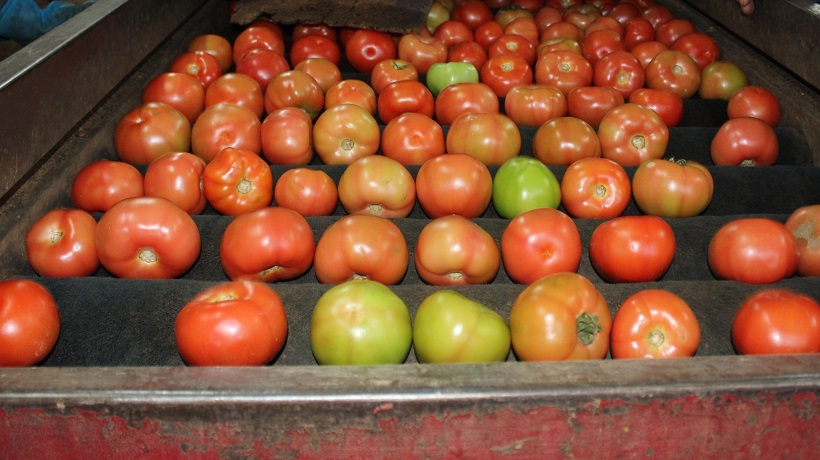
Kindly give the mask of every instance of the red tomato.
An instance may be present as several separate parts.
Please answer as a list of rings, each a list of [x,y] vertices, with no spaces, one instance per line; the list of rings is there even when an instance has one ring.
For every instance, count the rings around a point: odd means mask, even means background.
[[[228,73],[221,76],[211,84],[204,96],[205,107],[209,107],[224,102],[244,107],[250,110],[260,118],[263,116],[265,110],[264,103],[264,96],[261,88],[256,80],[249,76],[241,73]]]
[[[533,12],[519,7],[510,7],[508,2],[504,2],[508,4],[495,10],[494,20],[505,28],[513,21],[522,17],[532,19],[533,17]]]
[[[752,284],[769,284],[794,275],[797,269],[798,261],[797,243],[795,237],[782,223],[766,218],[740,218],[726,224],[713,235],[708,248],[708,260],[709,266],[716,278],[734,280]]]
[[[615,19],[607,16],[602,16],[593,20],[587,27],[584,32],[587,35],[597,30],[611,30],[617,32],[623,40],[625,33],[625,27]]]
[[[233,52],[231,43],[223,36],[215,34],[203,34],[197,36],[188,43],[187,52],[202,51],[207,52],[215,57],[219,63],[222,73],[228,72],[233,65]]]
[[[675,18],[675,15],[666,7],[662,5],[654,5],[654,4],[643,9],[641,16],[650,21],[656,30],[663,24]]]
[[[130,164],[146,164],[165,153],[177,151],[188,151],[191,144],[191,125],[185,115],[165,103],[150,102],[141,105],[126,114],[118,123],[114,132],[114,143],[119,159]]]
[[[614,359],[673,358],[690,357],[695,354],[700,343],[701,332],[699,322],[688,304],[676,294],[662,289],[646,289],[633,294],[624,301],[617,311],[612,325],[611,342],[611,352]]]
[[[509,222],[501,237],[501,252],[505,271],[513,281],[523,284],[535,283],[540,278],[562,272],[576,272],[580,264],[582,249],[580,234],[576,225],[572,219],[561,211],[549,208],[538,208],[519,214]]]
[[[619,91],[627,100],[634,91],[643,87],[645,82],[645,70],[638,60],[631,54],[624,50],[616,50],[600,58],[594,66],[594,74],[593,82],[595,86],[611,87]]]
[[[203,179],[204,193],[209,204],[220,214],[234,216],[266,207],[270,205],[273,195],[273,180],[270,166],[254,152],[248,150],[228,147],[224,149],[205,167]]]
[[[551,165],[569,165],[580,158],[599,157],[601,153],[599,141],[594,129],[589,124],[582,120],[574,117],[558,117],[550,120],[539,127],[533,138],[533,156],[544,164]]]
[[[583,40],[584,34],[575,24],[561,21],[550,25],[541,32],[540,39],[541,42],[551,39],[562,38],[570,39],[579,43]]]
[[[187,73],[171,72],[165,72],[152,79],[143,89],[141,100],[143,104],[150,102],[159,102],[167,104],[182,113],[192,124],[205,108],[205,89],[197,78]]]
[[[230,221],[221,238],[219,255],[222,267],[229,279],[233,281],[243,280],[269,283],[297,278],[307,272],[313,262],[315,247],[313,232],[305,217],[293,210],[282,207],[267,207],[243,214]]]
[[[786,227],[796,239],[798,252],[798,264],[797,273],[803,276],[820,276],[820,241],[820,204],[803,206],[797,209],[791,214],[785,224]]]
[[[720,49],[716,42],[710,35],[700,32],[693,32],[680,36],[669,48],[672,50],[683,52],[690,56],[697,65],[699,70],[703,70],[706,66],[720,58],[721,54]]]
[[[714,184],[711,174],[707,168],[697,162],[682,160],[675,160],[653,159],[642,162],[633,175],[632,183],[634,199],[637,205],[643,213],[664,217],[691,217],[700,214],[709,206],[713,194]]]
[[[53,297],[45,287],[35,281],[23,280],[7,280],[0,282],[0,367],[28,367],[39,363],[51,352],[57,341],[60,332],[61,322],[59,312]]]
[[[594,219],[613,218],[622,215],[630,201],[632,190],[630,179],[623,167],[611,160],[591,157],[579,159],[571,164],[566,170],[561,181],[561,197],[562,203],[568,214],[576,218]]]
[[[494,14],[488,5],[483,0],[466,0],[457,5],[451,14],[451,19],[461,22],[467,25],[470,29],[474,30],[482,24],[489,22],[494,20]]]
[[[620,91],[612,87],[604,86],[586,86],[573,89],[567,95],[568,115],[582,120],[589,124],[592,128],[598,128],[603,117],[611,110],[624,104],[624,96]]]
[[[492,195],[492,176],[487,166],[470,155],[454,153],[434,157],[424,162],[419,169],[416,176],[416,190],[418,202],[428,217],[433,218],[442,217],[446,215],[455,214],[470,218],[480,217],[488,208]]]
[[[370,79],[370,85],[378,96],[391,83],[403,80],[411,80],[418,81],[419,76],[417,70],[410,62],[399,59],[386,59],[376,64],[371,72]]]
[[[655,40],[655,31],[651,24],[647,19],[640,17],[636,17],[629,20],[625,25],[623,43],[624,41],[624,49],[630,52],[639,44]]]
[[[265,108],[268,113],[286,107],[297,107],[305,111],[314,122],[316,120],[324,107],[325,98],[322,89],[314,78],[302,71],[293,70],[280,73],[270,82],[265,93]]]
[[[617,2],[610,10],[606,16],[616,19],[620,24],[627,25],[629,21],[635,18],[641,17],[641,12],[635,4],[631,2]]]
[[[505,114],[518,126],[540,126],[553,118],[565,116],[567,112],[567,100],[563,93],[555,87],[543,85],[517,85],[510,89],[505,98]]]
[[[548,6],[544,6],[535,11],[534,19],[539,30],[541,32],[552,24],[563,21],[562,12],[556,8]]]
[[[203,51],[195,51],[193,52],[185,52],[178,56],[172,63],[169,69],[170,72],[186,73],[195,77],[202,85],[206,91],[212,82],[222,75],[221,65],[215,56]]]
[[[432,93],[427,86],[420,82],[415,80],[404,80],[392,83],[385,87],[378,98],[378,114],[382,123],[389,124],[392,120],[401,115],[407,113],[417,113],[432,118],[435,111],[435,101]]]
[[[665,220],[655,216],[621,216],[601,223],[593,232],[589,243],[590,261],[597,272],[605,281],[618,283],[631,282],[647,282],[659,280],[668,269],[674,257],[676,248],[675,236],[671,227]]]
[[[430,285],[443,286],[482,284],[490,283],[496,276],[500,267],[500,250],[492,236],[475,222],[463,216],[457,215],[448,215],[434,219],[425,225],[418,236],[414,254],[415,267],[421,279]]]
[[[145,196],[157,196],[167,199],[185,211],[190,214],[202,214],[207,204],[202,184],[203,177],[206,164],[201,158],[187,152],[174,152],[163,155],[151,162],[145,172],[144,179]]]
[[[262,152],[266,160],[273,165],[306,165],[310,163],[313,157],[313,139],[312,135],[313,125],[309,115],[304,111],[295,107],[286,107],[270,112],[262,123],[260,129]]]
[[[702,99],[720,99],[728,101],[733,94],[738,90],[748,85],[748,80],[745,73],[737,64],[727,61],[714,61],[706,66],[701,73],[701,82],[698,93]]]
[[[385,126],[381,136],[381,152],[384,156],[395,160],[404,165],[419,165],[430,159],[443,155],[445,151],[445,137],[442,127],[434,120],[428,116],[413,112],[407,112],[394,118]]]
[[[323,170],[303,167],[286,170],[276,181],[274,192],[274,199],[277,206],[294,210],[305,217],[318,216],[327,216],[333,214],[336,208],[338,200],[337,185],[329,175]]]
[[[808,296],[781,289],[765,289],[750,296],[740,306],[733,321],[732,328],[732,341],[739,354],[777,354],[816,353],[820,352],[820,304],[814,299]]]
[[[463,23],[455,20],[447,20],[438,26],[433,33],[433,37],[437,39],[443,43],[447,49],[461,43],[473,41],[473,30]]]
[[[401,36],[397,46],[397,55],[399,59],[410,62],[417,71],[421,74],[426,74],[431,66],[435,63],[442,63],[447,61],[448,48],[445,43],[434,36],[425,36],[421,34],[409,33]]]
[[[118,202],[125,199],[144,195],[143,177],[139,170],[130,164],[121,161],[99,160],[84,166],[76,175],[73,181],[71,191],[71,200],[76,208],[89,212],[105,212]]]
[[[398,284],[404,277],[408,269],[409,253],[405,238],[398,226],[390,219],[369,215],[347,215],[334,222],[324,231],[317,244],[314,262],[314,268],[318,281],[325,284],[338,284],[353,279],[368,279],[387,285]]]
[[[219,284],[203,290],[180,310],[174,324],[174,334],[179,354],[188,365],[197,366],[261,366],[271,361],[284,346],[288,330],[286,313],[281,299],[276,292],[264,283],[245,281],[237,281]]]
[[[636,104],[628,103],[611,110],[602,120],[598,129],[598,136],[601,146],[601,153],[604,158],[608,158],[625,166],[635,166],[646,160],[662,158],[665,153],[669,136],[669,130],[659,115],[650,109]]]
[[[563,17],[564,21],[574,24],[577,26],[583,31],[596,19],[602,16],[600,9],[596,6],[588,3],[582,3],[580,4],[570,5],[564,10]]]
[[[631,54],[636,57],[643,67],[646,69],[652,60],[663,51],[669,50],[666,46],[659,42],[654,40],[652,41],[648,41],[637,44],[630,49],[629,50]]]
[[[258,155],[262,152],[261,139],[261,122],[255,113],[248,108],[228,103],[220,103],[207,108],[197,120],[191,130],[191,152],[209,162],[225,148],[229,147],[248,150]]]
[[[701,72],[694,60],[683,52],[674,50],[667,50],[659,52],[646,67],[646,87],[653,89],[663,89],[672,91],[678,94],[684,99],[690,98],[696,94],[701,82]]]
[[[715,134],[711,144],[711,158],[715,165],[766,166],[775,164],[779,154],[779,141],[773,128],[765,122],[756,118],[741,117],[731,119],[724,123]]]
[[[519,35],[505,34],[494,41],[489,47],[487,51],[487,55],[490,60],[495,57],[500,56],[516,56],[523,60],[529,66],[534,65],[536,57],[535,45],[527,39]]]
[[[269,49],[276,52],[280,55],[285,56],[285,45],[280,28],[279,32],[272,27],[260,24],[247,27],[241,31],[234,41],[233,46],[233,62],[238,65],[245,54],[254,49]]]
[[[535,46],[540,42],[540,33],[534,19],[530,17],[525,16],[514,19],[504,27],[504,35],[517,35],[526,39]]]
[[[528,64],[518,56],[512,55],[497,55],[488,59],[480,71],[480,81],[488,85],[499,98],[504,98],[513,87],[521,85],[531,85],[533,81],[533,75],[532,70]]]
[[[49,277],[77,277],[90,276],[97,271],[99,264],[94,238],[97,222],[88,212],[77,209],[54,209],[41,216],[27,231],[25,242],[28,261],[38,275]]]
[[[490,87],[483,83],[468,82],[448,85],[439,94],[435,99],[435,117],[442,126],[450,125],[460,116],[470,113],[499,113],[500,103],[498,98]]]
[[[540,59],[543,54],[556,51],[570,51],[580,55],[581,53],[581,48],[578,42],[569,38],[555,38],[553,39],[548,39],[541,42],[536,49],[536,53],[537,59]]]
[[[325,58],[308,58],[299,62],[293,69],[304,72],[313,77],[319,85],[323,92],[326,93],[328,89],[342,80],[342,75],[338,65]]]
[[[338,40],[338,32],[336,28],[323,24],[306,24],[300,23],[293,26],[292,35],[292,41],[296,41],[305,36],[316,35],[328,38],[335,42]]]
[[[464,153],[472,156],[487,165],[499,165],[512,158],[519,155],[521,147],[521,135],[518,128],[512,120],[504,115],[496,113],[475,113],[462,115],[453,122],[446,136],[446,151],[451,154],[456,153]]]
[[[757,118],[763,120],[771,126],[775,127],[779,124],[781,117],[781,109],[777,98],[771,91],[759,86],[746,86],[739,89],[730,97],[727,108],[727,114],[730,119],[734,118],[747,117]]]
[[[491,21],[484,23],[474,29],[474,40],[483,48],[486,53],[492,43],[504,34],[503,28],[497,21]]]
[[[334,85],[327,90],[325,94],[325,109],[344,103],[351,103],[359,105],[366,110],[372,115],[376,115],[377,105],[377,98],[376,94],[370,85],[361,80],[355,79],[344,79]],[[432,101],[430,101],[431,113],[432,111]]]
[[[415,205],[415,183],[413,177],[407,169],[399,162],[383,155],[370,155],[356,160],[349,164],[342,173],[338,183],[339,200],[348,214],[364,214],[390,218],[399,218],[408,216]]]
[[[324,164],[349,164],[358,159],[367,156],[376,154],[380,144],[380,127],[372,115],[360,106],[353,104],[341,104],[324,111],[315,122],[313,132],[313,141],[315,153]]]
[[[643,106],[651,109],[657,113],[668,127],[674,127],[680,124],[683,117],[684,104],[680,95],[670,90],[641,88],[634,91],[629,97],[629,102]]]
[[[257,81],[263,93],[265,93],[270,83],[275,77],[284,72],[291,70],[290,66],[284,55],[276,51],[265,48],[258,48],[250,51],[243,56],[236,64],[236,73],[247,75]]]
[[[158,197],[138,197],[124,200],[116,204],[101,217],[96,228],[95,241],[99,258],[102,265],[111,275],[121,278],[136,279],[169,279],[181,276],[193,266],[200,254],[201,239],[198,227],[191,216],[168,200]]]
[[[299,63],[309,58],[323,58],[332,62],[338,66],[341,61],[341,51],[336,41],[321,35],[306,35],[294,41],[290,50],[290,59],[291,65],[295,67]]]
[[[523,361],[553,361],[603,359],[607,356],[612,321],[606,300],[588,279],[575,273],[558,273],[540,279],[525,288],[514,301],[510,313],[510,325],[513,350],[517,358]]]
[[[586,86],[591,86],[593,79],[593,68],[589,61],[581,55],[570,51],[557,51],[545,53],[539,58],[535,65],[535,82],[539,84],[555,86],[566,95],[574,88]]]
[[[345,54],[348,61],[355,70],[362,73],[371,73],[376,64],[381,61],[387,59],[393,59],[397,58],[397,47],[389,33],[380,31],[364,29],[357,29],[350,37],[345,45]]]
[[[594,67],[599,60],[606,55],[616,51],[624,50],[624,46],[622,38],[617,32],[610,30],[597,30],[587,35],[581,40],[582,54],[590,64]]]

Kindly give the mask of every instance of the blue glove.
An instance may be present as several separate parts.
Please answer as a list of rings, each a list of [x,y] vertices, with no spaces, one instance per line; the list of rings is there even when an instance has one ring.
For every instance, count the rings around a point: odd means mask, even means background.
[[[8,0],[0,10],[0,37],[16,41],[21,45],[26,45],[64,22],[76,14],[80,9],[72,3],[57,1],[49,3],[47,7],[42,9],[32,0]]]

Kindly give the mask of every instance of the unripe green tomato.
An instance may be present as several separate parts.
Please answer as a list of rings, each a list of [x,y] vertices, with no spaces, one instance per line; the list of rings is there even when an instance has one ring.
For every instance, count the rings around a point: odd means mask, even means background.
[[[442,63],[438,62],[431,65],[426,75],[426,83],[433,96],[437,96],[444,88],[455,83],[472,82],[479,82],[479,75],[477,70],[471,63],[465,62],[452,62]]]
[[[455,363],[498,362],[506,360],[511,346],[511,339],[509,327],[501,315],[486,306],[467,297],[453,290],[439,290],[425,298],[419,307],[414,320],[413,331],[414,350],[419,363]]]
[[[331,288],[319,298],[313,312],[310,325],[310,337],[313,354],[319,364],[352,365],[395,364],[402,363],[406,358],[412,342],[412,330],[410,314],[403,300],[388,287],[375,281],[358,279],[342,283]]]
[[[500,166],[494,177],[493,182],[492,202],[500,217],[511,219],[522,213],[533,209],[544,208],[557,209],[561,201],[560,183],[556,177],[546,165],[533,157],[519,156],[509,160]]]

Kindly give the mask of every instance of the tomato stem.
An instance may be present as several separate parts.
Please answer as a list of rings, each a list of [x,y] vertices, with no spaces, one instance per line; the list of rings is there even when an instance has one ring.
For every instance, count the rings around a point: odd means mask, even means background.
[[[62,239],[64,232],[62,231],[54,231],[50,233],[49,241],[53,244],[58,242]]]
[[[251,192],[252,188],[252,182],[244,178],[238,182],[236,187],[238,192],[242,194],[246,194]]]
[[[606,197],[607,193],[607,188],[606,186],[602,184],[597,184],[593,189],[593,195],[597,198],[602,198]]]
[[[596,315],[591,315],[587,312],[584,312],[576,318],[576,323],[578,340],[585,345],[590,345],[595,340],[595,336],[602,330],[602,328]]]
[[[631,138],[631,143],[633,147],[639,150],[646,148],[647,140],[646,142],[646,138],[644,135],[638,134],[640,135],[636,135]]]
[[[146,264],[152,264],[157,262],[158,258],[157,254],[153,250],[149,248],[145,248],[140,250],[138,257],[140,261]]]
[[[354,148],[355,144],[353,140],[349,138],[346,138],[342,140],[340,145],[343,150],[348,150],[348,151]]]
[[[650,343],[653,347],[658,347],[662,345],[665,341],[665,337],[662,331],[657,330],[653,330],[650,334],[648,339]]]

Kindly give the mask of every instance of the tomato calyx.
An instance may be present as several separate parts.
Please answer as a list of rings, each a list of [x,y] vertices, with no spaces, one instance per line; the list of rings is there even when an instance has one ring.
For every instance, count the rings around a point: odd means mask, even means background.
[[[608,191],[606,186],[602,184],[597,184],[593,189],[593,195],[595,198],[602,199],[606,197]]]
[[[409,66],[411,64],[403,64],[394,60],[392,61],[391,62],[391,67],[395,70],[403,70]]]
[[[57,231],[52,231],[49,236],[49,241],[52,245],[53,244],[57,243],[62,240],[64,233],[63,231],[55,230]]]
[[[631,138],[631,145],[635,148],[639,150],[644,150],[642,149],[646,148],[647,141],[645,136],[641,134],[637,135],[636,135]]]
[[[753,167],[757,165],[757,163],[755,160],[751,159],[744,159],[739,165],[739,166],[746,167]]]
[[[340,145],[342,149],[348,151],[353,149],[355,145],[355,143],[352,139],[348,138],[346,138],[341,141]]]
[[[239,193],[244,194],[250,193],[252,190],[252,182],[246,178],[242,178],[237,184],[236,188]]]
[[[154,264],[158,262],[158,257],[156,253],[153,249],[149,248],[143,248],[138,252],[138,257],[140,261],[146,264]]]
[[[685,73],[685,69],[681,66],[677,64],[672,66],[672,72],[676,75],[680,75]]]
[[[667,161],[678,164],[678,165],[682,166],[686,166],[688,162],[686,159],[676,159],[675,157],[671,157],[667,159]]]
[[[585,345],[589,345],[593,343],[595,337],[602,329],[597,315],[592,315],[585,311],[576,318],[576,328],[579,341]]]
[[[657,329],[653,329],[650,333],[648,337],[648,341],[650,345],[656,348],[662,346],[665,342],[665,336],[662,331]]]
[[[372,215],[381,215],[383,211],[383,207],[381,204],[375,203],[371,203],[373,204],[368,205],[368,213]]]

